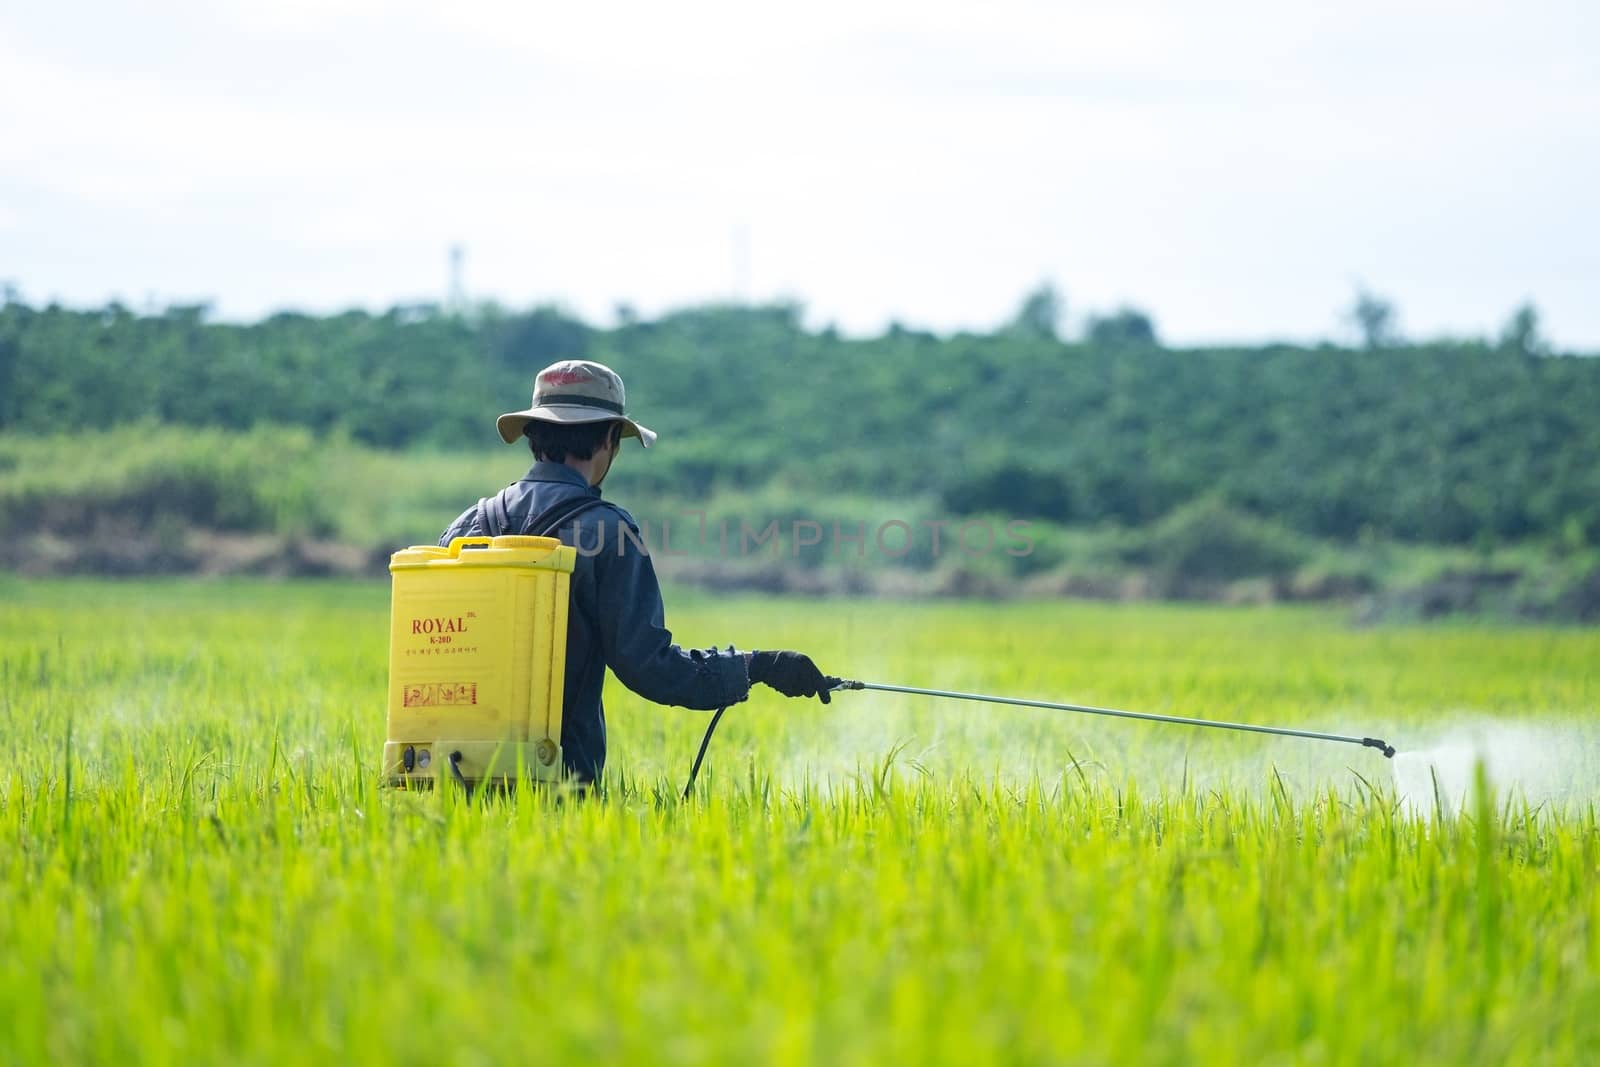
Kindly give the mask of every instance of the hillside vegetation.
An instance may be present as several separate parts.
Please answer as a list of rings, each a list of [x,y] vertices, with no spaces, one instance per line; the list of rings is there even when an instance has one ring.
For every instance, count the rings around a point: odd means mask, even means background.
[[[649,455],[631,448],[605,489],[686,554],[662,569],[703,584],[801,591],[1324,599],[1406,588],[1421,615],[1507,604],[1522,615],[1600,618],[1600,360],[1476,342],[1369,348],[1163,349],[1149,332],[1098,330],[1090,342],[1065,344],[1039,329],[941,337],[900,328],[866,341],[802,328],[795,307],[710,307],[600,331],[551,309],[448,315],[424,309],[316,318],[286,313],[249,326],[208,322],[201,308],[153,315],[10,305],[0,308],[0,533],[15,545],[10,565],[34,572],[179,572],[380,573],[388,550],[432,538],[464,506],[525,470],[528,454],[499,444],[492,416],[525,403],[533,370],[562,357],[600,358],[625,374],[635,414],[663,435]],[[989,553],[956,552],[954,540],[965,523],[1002,535]],[[752,553],[740,534],[777,521],[780,538]],[[866,524],[864,561],[830,534]],[[1006,531],[1026,523],[1028,552],[1007,552]],[[822,543],[800,543],[813,523]]]
[[[490,310],[464,317],[421,311],[310,317],[285,313],[251,325],[209,323],[197,307],[148,316],[113,307],[91,312],[10,304],[0,309],[0,432],[35,434],[149,421],[199,427],[296,426],[378,447],[495,447],[491,416],[525,402],[533,370],[557,358],[586,357],[605,361],[625,375],[635,413],[663,435],[661,450],[625,471],[627,487],[694,499],[716,491],[778,485],[805,493],[856,493],[882,498],[932,497],[951,514],[988,511],[1068,523],[1143,525],[1205,496],[1311,536],[1341,540],[1375,537],[1444,544],[1537,537],[1600,542],[1600,359],[1540,356],[1477,341],[1362,350],[1323,348],[1171,350],[1137,339],[1073,345],[1021,331],[940,337],[897,328],[869,341],[804,330],[794,307],[713,307],[599,331],[549,308],[518,315]]]

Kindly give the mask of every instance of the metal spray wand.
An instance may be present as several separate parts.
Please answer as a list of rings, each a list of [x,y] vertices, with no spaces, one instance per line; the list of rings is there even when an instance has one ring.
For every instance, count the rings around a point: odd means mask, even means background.
[[[1378,749],[1388,758],[1393,758],[1396,750],[1393,746],[1378,738],[1349,736],[1289,728],[1239,723],[1123,710],[1091,706],[1049,702],[990,695],[930,689],[842,679],[832,690],[871,690],[1045,709],[1183,725],[1226,729],[1351,744]]]

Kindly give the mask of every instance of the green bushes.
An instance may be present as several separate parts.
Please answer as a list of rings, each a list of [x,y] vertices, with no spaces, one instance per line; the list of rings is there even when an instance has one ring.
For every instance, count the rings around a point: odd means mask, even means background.
[[[1147,566],[1169,581],[1223,582],[1251,578],[1284,578],[1309,561],[1310,553],[1302,541],[1278,525],[1234,511],[1212,497],[1179,508],[1147,531],[1134,535],[1122,555],[1127,562]]]
[[[10,537],[39,532],[68,537],[112,528],[135,534],[175,524],[229,531],[265,531],[322,537],[335,531],[332,511],[319,483],[319,467],[333,456],[304,429],[261,428],[240,433],[211,430],[186,430],[147,424],[120,427],[92,434],[39,437],[0,436],[0,534]]]
[[[660,449],[619,471],[615,485],[683,500],[778,486],[801,497],[937,498],[954,515],[990,513],[1081,525],[1148,526],[1199,498],[1214,496],[1236,511],[1268,517],[1298,534],[1350,543],[1373,538],[1450,545],[1556,539],[1600,543],[1600,359],[1531,356],[1487,343],[1455,342],[1357,351],[1287,347],[1176,351],[1105,335],[1087,344],[1064,344],[1030,330],[945,337],[903,328],[860,341],[805,329],[796,306],[697,308],[601,331],[547,307],[517,316],[491,309],[461,317],[419,309],[329,316],[280,315],[252,325],[210,324],[198,308],[141,317],[119,307],[82,311],[0,306],[0,433],[44,434],[141,422],[208,428],[286,425],[381,448],[496,449],[493,415],[525,403],[532,374],[544,361],[583,354],[623,372],[635,413],[663,435]]]
[[[1392,592],[1397,613],[1453,576],[1492,568],[1522,576],[1506,597],[1460,601],[1471,610],[1501,610],[1538,618],[1593,619],[1593,573],[1600,555],[1575,529],[1554,550],[1539,546],[1417,547],[1372,537],[1352,546],[1308,538],[1211,497],[1178,508],[1147,526],[1020,519],[997,507],[959,512],[936,497],[817,492],[782,480],[754,489],[708,487],[705,494],[677,495],[655,469],[656,456],[631,447],[606,485],[606,494],[632,511],[664,570],[707,584],[884,593],[943,592],[976,595],[1337,599]],[[269,569],[266,552],[288,573],[381,573],[383,557],[398,546],[431,541],[465,506],[526,472],[527,450],[500,446],[461,452],[375,450],[337,437],[320,441],[303,429],[260,427],[241,432],[135,425],[84,435],[0,436],[0,537],[32,547],[3,565],[48,573],[231,572],[245,565],[227,540],[275,542],[248,550],[252,574]]]

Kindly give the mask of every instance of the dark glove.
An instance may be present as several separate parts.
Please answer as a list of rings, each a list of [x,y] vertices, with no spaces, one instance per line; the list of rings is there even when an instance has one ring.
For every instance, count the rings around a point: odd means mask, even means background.
[[[803,697],[818,696],[825,705],[830,702],[829,690],[840,682],[839,678],[824,675],[807,655],[792,651],[757,651],[750,654],[748,672],[751,683],[761,682],[789,697]]]

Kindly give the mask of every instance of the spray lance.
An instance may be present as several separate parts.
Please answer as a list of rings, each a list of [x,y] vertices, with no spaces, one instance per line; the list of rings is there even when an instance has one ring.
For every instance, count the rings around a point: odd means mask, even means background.
[[[1391,760],[1397,751],[1394,747],[1380,738],[1351,736],[1289,728],[1132,711],[1084,705],[1050,702],[992,695],[932,689],[831,678],[829,692],[869,690],[970,701],[1183,725],[1259,733],[1357,745],[1376,749]],[[713,732],[725,709],[719,708],[711,720],[693,764],[684,793],[685,800],[690,794]]]

